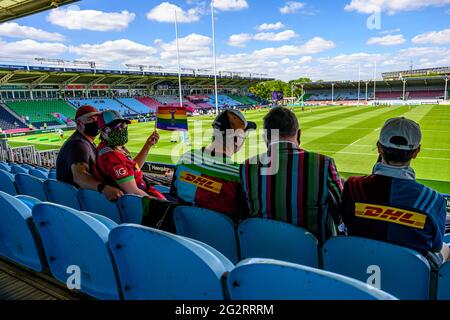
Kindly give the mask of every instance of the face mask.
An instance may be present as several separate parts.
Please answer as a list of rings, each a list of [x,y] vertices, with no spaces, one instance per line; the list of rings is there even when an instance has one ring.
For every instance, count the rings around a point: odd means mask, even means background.
[[[88,123],[84,125],[84,133],[89,136],[94,137],[98,135],[99,129],[97,123],[98,122],[91,122],[93,123]]]
[[[112,130],[108,135],[108,140],[107,142],[108,146],[113,148],[116,147],[125,145],[128,141],[128,130],[126,127],[125,129],[119,130]]]

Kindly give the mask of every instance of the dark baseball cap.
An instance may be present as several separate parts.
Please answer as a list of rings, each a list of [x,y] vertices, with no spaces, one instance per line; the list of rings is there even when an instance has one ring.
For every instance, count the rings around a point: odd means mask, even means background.
[[[245,131],[252,130],[256,130],[257,126],[255,122],[247,121],[244,116],[239,110],[230,109],[224,111],[218,115],[212,124],[213,128],[217,129],[221,131],[225,131],[229,129],[237,130],[240,129]]]
[[[77,109],[75,120],[76,120],[82,117],[88,117],[96,115],[99,115],[100,113],[95,107],[88,105],[84,105]]]

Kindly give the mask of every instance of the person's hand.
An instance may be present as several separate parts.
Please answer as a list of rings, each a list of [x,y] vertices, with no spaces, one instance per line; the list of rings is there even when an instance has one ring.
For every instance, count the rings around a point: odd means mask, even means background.
[[[160,138],[159,133],[156,131],[154,131],[151,136],[147,139],[147,144],[151,147],[157,144]]]
[[[110,201],[116,200],[121,197],[125,195],[124,194],[121,190],[111,186],[107,185],[106,185],[104,189],[102,190],[102,194]]]

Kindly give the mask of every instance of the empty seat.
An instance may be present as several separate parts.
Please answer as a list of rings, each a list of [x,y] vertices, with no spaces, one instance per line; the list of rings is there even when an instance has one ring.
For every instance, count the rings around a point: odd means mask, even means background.
[[[36,168],[28,164],[21,164],[20,166],[25,169],[27,170],[31,170]]]
[[[20,173],[24,174],[28,174],[28,170],[22,167],[15,164],[14,164],[10,166],[11,168],[11,173],[16,174]]]
[[[252,258],[268,258],[295,263],[317,268],[318,266],[318,240],[309,232],[302,228],[284,222],[266,219],[255,218],[251,218],[240,223],[238,227],[238,235],[241,255],[241,259]]]
[[[122,221],[122,223],[127,223],[142,224],[143,214],[142,196],[132,195],[126,195],[118,199],[117,205],[119,209]]]
[[[14,197],[17,199],[18,199],[28,207],[31,209],[33,209],[33,207],[37,204],[42,202],[40,200],[30,196],[24,195],[18,195]]]
[[[440,300],[450,300],[450,262],[445,262],[441,267],[439,271],[438,279],[437,292],[437,299]]]
[[[110,219],[119,224],[123,222],[122,221],[117,205],[113,202],[108,201],[102,194],[96,191],[92,190],[83,189],[79,189],[77,194],[81,209],[85,211],[96,213],[104,216]]]
[[[21,265],[38,272],[42,271],[43,267],[42,259],[40,255],[40,249],[37,244],[38,242],[31,223],[32,218],[31,209],[19,200],[3,192],[0,192],[0,206],[1,210],[0,219],[0,255],[9,259]]]
[[[351,277],[355,279],[365,282],[372,276],[376,279],[378,273],[380,282],[379,284],[381,289],[401,299],[406,299],[425,300],[429,299],[430,277],[430,266],[427,260],[420,254],[410,249],[388,243],[357,237],[335,237],[327,241],[324,245],[323,251],[324,269]]]
[[[137,300],[224,300],[224,294],[221,282],[223,275],[234,267],[230,261],[224,262],[225,257],[219,258],[206,247],[188,239],[165,232],[135,225],[121,225],[111,231],[109,238],[111,249],[116,262],[124,299]]]
[[[153,186],[156,190],[162,193],[168,193],[170,192],[170,188],[166,186],[160,185],[156,185],[154,186]]]
[[[7,172],[10,172],[11,170],[10,166],[4,163],[0,163],[0,170],[3,170]]]
[[[43,171],[38,169],[32,168],[33,169],[29,169],[29,174],[40,179],[44,179],[44,180],[48,179],[48,174],[44,172]]]
[[[56,169],[52,169],[49,171],[48,178],[49,179],[57,180],[56,179]]]
[[[31,196],[38,199],[42,201],[47,201],[47,199],[44,190],[44,180],[35,177],[28,174],[19,173],[15,175],[15,180],[17,188],[19,194]]]
[[[6,193],[14,196],[17,195],[17,191],[15,183],[15,179],[14,175],[10,173],[0,169],[0,191],[2,191]]]
[[[33,217],[44,246],[48,263],[53,276],[59,281],[66,285],[73,271],[78,267],[80,272],[80,291],[99,299],[115,300],[120,298],[119,289],[108,243],[108,236],[112,227],[117,226],[113,221],[103,222],[91,215],[66,207],[55,204],[41,203],[33,208]]]
[[[364,283],[341,275],[305,266],[275,260],[265,259],[247,259],[242,261],[232,270],[227,279],[228,289],[232,300],[376,300],[391,300],[396,298],[375,288],[371,288]]]
[[[44,183],[44,190],[46,194],[48,201],[58,204],[66,206],[77,210],[81,210],[77,195],[78,193],[78,189],[71,185],[60,181],[54,180],[45,180]]]
[[[173,213],[177,234],[203,242],[213,247],[225,255],[228,259],[234,263],[238,262],[238,256],[236,234],[234,222],[225,215],[210,210],[194,207],[182,206],[175,209]]]

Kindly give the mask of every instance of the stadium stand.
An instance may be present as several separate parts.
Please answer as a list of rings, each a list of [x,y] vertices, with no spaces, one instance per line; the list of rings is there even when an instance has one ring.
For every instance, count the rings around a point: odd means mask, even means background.
[[[153,109],[139,101],[139,100],[132,98],[117,98],[118,101],[130,109],[137,112],[138,113],[142,114],[153,113],[155,109]]]
[[[232,99],[226,95],[223,95],[219,94],[218,97],[218,103],[220,108],[232,107],[241,105],[241,103],[236,101]],[[209,98],[209,104],[213,105],[214,107],[215,103],[215,95],[210,95]]]
[[[8,130],[14,129],[27,128],[27,126],[21,121],[15,117],[10,113],[1,105],[0,106],[0,127],[3,131]]]
[[[77,108],[83,105],[92,105],[100,111],[110,110],[114,110],[118,112],[122,115],[131,115],[137,113],[128,108],[116,100],[114,99],[101,98],[97,99],[86,99],[68,100]]]
[[[228,95],[230,99],[231,99],[242,104],[243,105],[257,105],[258,103],[258,102],[247,96],[229,95]]]
[[[45,123],[49,126],[62,124],[58,120],[53,113],[59,113],[70,119],[74,119],[76,111],[74,108],[62,100],[48,100],[34,101],[28,100],[30,101],[12,101],[6,103],[7,107],[13,111],[18,115],[22,117],[29,117],[30,122],[35,126],[40,127]]]
[[[158,109],[156,108],[161,104],[158,101],[150,97],[137,97],[136,100],[137,100],[143,104],[147,106],[151,109],[154,110]]]

